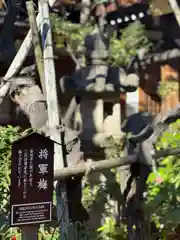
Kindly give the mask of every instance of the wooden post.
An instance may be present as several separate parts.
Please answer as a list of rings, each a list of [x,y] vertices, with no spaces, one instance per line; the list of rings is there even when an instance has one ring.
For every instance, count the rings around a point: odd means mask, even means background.
[[[41,27],[42,35],[42,43],[43,49],[44,65],[45,83],[48,114],[48,118],[49,128],[51,129],[55,128],[61,124],[60,120],[58,102],[56,84],[55,68],[54,63],[52,43],[52,38],[51,27],[49,17],[49,9],[47,0],[39,0],[39,12],[42,18],[41,23],[42,21],[42,29]],[[61,240],[65,240],[66,238],[67,230],[69,222],[69,217],[67,203],[68,205],[67,199],[67,195],[65,183],[61,181],[61,183],[56,183],[57,207],[57,215],[60,222],[60,228]],[[55,170],[60,169],[64,167],[63,154],[61,145],[55,145],[55,151],[54,166]],[[61,135],[58,131],[53,131],[51,138],[55,141],[61,144],[62,140]]]
[[[44,79],[44,66],[42,56],[42,51],[41,49],[39,35],[37,26],[36,19],[33,2],[32,1],[28,1],[27,3],[26,1],[27,12],[28,10],[29,21],[32,33],[32,38],[34,47],[34,51],[37,65],[40,78],[44,94],[45,94]],[[38,234],[39,224],[36,225],[28,226],[22,228],[22,240],[30,240],[35,239],[33,240],[38,240]]]
[[[36,17],[35,12],[34,5],[33,1],[27,1],[26,4],[27,9],[28,13],[30,27],[32,32],[32,37],[34,48],[34,52],[37,66],[40,79],[42,88],[43,90],[44,96],[46,92],[45,93],[44,78],[44,71],[43,56],[41,46],[38,29],[36,21]]]
[[[22,228],[22,240],[33,240],[31,239],[35,240],[38,240],[38,232],[39,226],[35,225],[31,225],[33,226],[27,226]]]

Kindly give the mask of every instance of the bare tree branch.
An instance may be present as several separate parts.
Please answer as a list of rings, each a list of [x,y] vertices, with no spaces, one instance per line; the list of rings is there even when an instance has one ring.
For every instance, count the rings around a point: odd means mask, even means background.
[[[137,161],[137,155],[129,155],[128,157],[124,157],[119,159],[111,159],[94,162],[93,161],[90,165],[87,163],[82,163],[72,167],[66,167],[59,170],[55,170],[54,174],[54,178],[55,180],[59,180],[64,179],[68,177],[72,177],[78,175],[84,175],[89,169],[90,167],[91,172],[99,172],[103,170],[117,167],[131,164]]]
[[[169,156],[171,156],[180,155],[180,146],[179,148],[169,149],[163,149],[158,151],[154,153],[154,158],[158,159],[159,158],[163,158]]]

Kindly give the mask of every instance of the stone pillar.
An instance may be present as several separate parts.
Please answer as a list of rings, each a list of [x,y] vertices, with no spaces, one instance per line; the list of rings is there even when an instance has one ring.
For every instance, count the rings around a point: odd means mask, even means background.
[[[93,138],[94,135],[103,131],[104,112],[104,106],[103,108],[104,102],[103,104],[103,99],[98,99],[94,100],[90,99],[91,100],[86,99],[82,99],[84,100],[81,103],[80,110],[82,122],[82,134],[81,136],[82,140],[88,141],[92,142]]]
[[[99,99],[95,100],[95,105],[93,113],[93,120],[95,128],[95,129],[98,133],[103,131],[104,114],[104,103],[103,99]]]
[[[113,132],[116,134],[121,132],[121,105],[119,101],[113,104],[113,115],[112,113],[114,120],[114,130],[117,132]]]

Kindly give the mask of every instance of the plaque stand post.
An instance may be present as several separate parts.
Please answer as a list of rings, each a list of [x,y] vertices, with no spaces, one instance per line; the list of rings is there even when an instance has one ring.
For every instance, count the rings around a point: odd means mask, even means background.
[[[38,68],[40,75],[41,82],[43,79],[42,74],[43,66],[44,68],[43,62],[42,62],[39,60],[41,59],[37,59],[38,52],[40,54],[42,54],[42,52],[40,48],[40,41],[38,37],[38,25],[36,21],[36,19],[33,2],[32,0],[26,2],[26,5],[28,13],[29,20],[31,32],[32,32],[32,41],[34,44],[34,48],[36,58],[36,61]],[[22,227],[22,240],[38,240],[38,234],[39,224]],[[45,93],[44,85],[42,83],[43,91]],[[40,56],[38,57],[43,57],[41,56]]]
[[[39,225],[34,225],[30,226],[22,227],[22,239],[25,240],[34,240],[38,239],[38,233]]]

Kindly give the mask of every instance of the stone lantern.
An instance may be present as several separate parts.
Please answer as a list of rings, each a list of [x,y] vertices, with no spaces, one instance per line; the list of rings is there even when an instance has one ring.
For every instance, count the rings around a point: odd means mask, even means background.
[[[91,34],[86,37],[84,46],[85,46],[86,67],[83,67],[76,71],[70,76],[64,76],[60,81],[60,86],[63,93],[77,95],[81,95],[81,101],[79,111],[79,120],[76,114],[76,121],[81,122],[81,128],[80,133],[83,151],[86,153],[94,151],[95,147],[99,149],[100,145],[108,135],[119,135],[121,131],[121,116],[120,93],[124,93],[134,91],[136,90],[139,84],[139,77],[135,74],[131,74],[127,75],[125,71],[121,68],[109,65],[108,60],[110,40],[97,28]],[[105,118],[105,113],[104,106],[106,102],[109,102],[112,107],[111,111]]]

